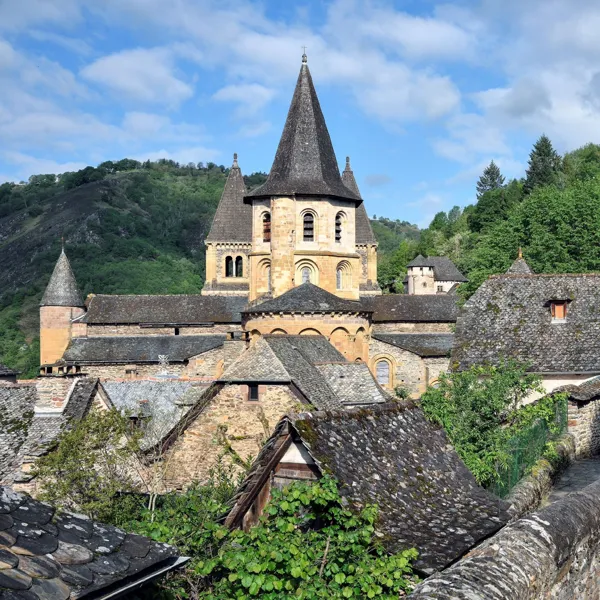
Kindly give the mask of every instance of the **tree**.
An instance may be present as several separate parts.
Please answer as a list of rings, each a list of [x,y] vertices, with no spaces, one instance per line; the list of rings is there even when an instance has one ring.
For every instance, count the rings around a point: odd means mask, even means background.
[[[209,588],[198,597],[219,600],[254,597],[265,599],[281,600],[329,598],[335,600],[349,598],[376,598],[394,600],[412,590],[415,582],[410,563],[418,555],[414,549],[407,549],[390,556],[375,535],[377,509],[372,506],[364,507],[360,513],[353,512],[343,503],[335,481],[328,476],[316,483],[295,483],[281,490],[272,488],[273,496],[260,523],[248,532],[237,530],[228,534],[217,557],[203,561],[198,566],[198,573],[208,578]]]
[[[40,486],[41,492],[38,497],[63,509],[83,513],[93,518],[106,521],[112,518],[116,500],[120,494],[137,490],[136,479],[131,463],[138,450],[139,435],[131,435],[128,419],[115,410],[103,410],[95,409],[73,427],[62,432],[58,439],[56,448],[36,462],[33,472]]]
[[[539,376],[527,372],[527,366],[510,359],[497,366],[481,365],[466,370],[447,373],[440,376],[438,386],[428,388],[421,400],[423,410],[428,418],[444,428],[452,444],[469,469],[481,485],[489,486],[498,480],[502,466],[507,464],[510,452],[508,441],[521,431],[529,427],[538,419],[544,419],[551,428],[554,424],[555,413],[553,409],[556,400],[550,397],[523,407],[523,401],[534,392],[543,392]]]
[[[501,188],[504,184],[505,179],[500,170],[493,160],[492,160],[489,165],[485,168],[476,185],[477,193],[477,198],[478,200],[487,192]]]
[[[558,183],[559,177],[562,170],[562,160],[555,150],[549,138],[544,133],[536,142],[530,154],[524,187],[524,193],[529,194],[538,186],[552,185]]]
[[[514,178],[509,184],[500,188],[487,191],[480,196],[478,201],[468,218],[468,224],[472,231],[477,232],[483,231],[495,223],[505,219],[508,215],[513,206],[520,202],[523,196],[522,184]]]

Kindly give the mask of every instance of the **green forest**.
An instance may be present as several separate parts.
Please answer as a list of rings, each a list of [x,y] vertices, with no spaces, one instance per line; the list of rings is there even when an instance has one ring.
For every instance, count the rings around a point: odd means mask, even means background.
[[[200,293],[204,280],[204,243],[229,170],[215,163],[182,165],[168,160],[141,163],[129,158],[67,173],[33,175],[28,182],[0,184],[0,362],[34,376],[38,365],[38,304],[64,240],[82,293]],[[535,272],[573,272],[600,271],[600,146],[590,144],[561,157],[544,135],[534,144],[524,178],[507,181],[493,161],[483,172],[476,186],[477,203],[438,213],[428,228],[422,230],[407,222],[379,217],[371,220],[379,245],[379,281],[385,293],[401,293],[406,266],[417,254],[449,256],[470,281],[461,288],[463,298],[471,294],[488,275],[507,270],[521,246],[525,257]],[[261,184],[267,176],[263,173],[253,173],[245,178],[249,190]]]

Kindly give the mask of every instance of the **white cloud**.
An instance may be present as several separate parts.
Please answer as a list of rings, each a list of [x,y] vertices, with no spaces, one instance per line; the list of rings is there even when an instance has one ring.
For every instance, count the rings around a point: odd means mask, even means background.
[[[213,96],[213,100],[220,101],[233,102],[238,104],[235,115],[241,118],[255,115],[260,111],[272,100],[275,95],[275,90],[256,83],[249,84],[234,84],[226,86],[218,90]]]
[[[175,53],[171,48],[138,48],[123,51],[103,57],[82,69],[81,75],[88,80],[107,88],[118,96],[123,96],[132,101],[160,104],[172,107],[176,106],[193,95],[193,87],[176,76]]]
[[[88,43],[81,39],[64,35],[49,31],[31,29],[27,32],[30,37],[37,41],[44,42],[49,42],[65,49],[68,51],[79,55],[86,56],[92,53],[93,49]]]
[[[79,22],[81,15],[81,0],[0,0],[0,30],[20,31],[34,24],[45,23],[65,27]]]
[[[236,132],[236,137],[248,138],[260,136],[267,132],[271,129],[272,125],[269,121],[261,121],[261,122],[250,124],[244,125]]]
[[[31,174],[58,174],[66,172],[79,170],[85,167],[87,163],[71,161],[60,162],[44,158],[40,158],[19,152],[5,151],[0,154],[6,162],[15,166],[17,177],[12,177],[6,180],[16,181],[27,180]]]

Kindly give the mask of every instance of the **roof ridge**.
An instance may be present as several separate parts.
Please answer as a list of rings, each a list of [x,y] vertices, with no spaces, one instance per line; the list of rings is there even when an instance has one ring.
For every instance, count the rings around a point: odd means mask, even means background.
[[[310,411],[299,413],[286,413],[283,418],[288,420],[293,425],[296,421],[307,420],[320,420],[343,417],[348,418],[358,415],[365,415],[371,412],[402,412],[419,407],[416,401],[411,399],[393,400],[389,402],[358,407],[348,407],[331,410],[322,410]]]

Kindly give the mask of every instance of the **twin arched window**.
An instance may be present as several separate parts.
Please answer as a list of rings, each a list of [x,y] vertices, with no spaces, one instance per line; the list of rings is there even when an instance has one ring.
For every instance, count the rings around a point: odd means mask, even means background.
[[[243,260],[242,256],[238,256],[234,259],[232,256],[227,256],[225,259],[225,277],[243,277]]]

